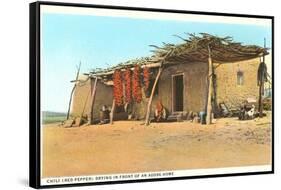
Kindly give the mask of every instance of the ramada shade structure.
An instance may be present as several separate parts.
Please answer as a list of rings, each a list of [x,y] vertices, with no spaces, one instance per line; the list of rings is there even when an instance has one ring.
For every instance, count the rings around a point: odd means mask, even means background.
[[[96,69],[91,72],[90,75],[99,76],[111,75],[117,69],[133,68],[137,64],[143,67],[145,66],[150,67],[160,67],[161,64],[166,65],[175,64],[183,62],[207,62],[209,57],[209,53],[211,54],[212,62],[217,63],[227,63],[246,60],[258,57],[261,57],[268,54],[267,48],[260,47],[255,45],[244,45],[240,43],[236,42],[229,36],[225,37],[220,37],[212,35],[205,33],[200,33],[199,35],[191,34],[187,34],[187,38],[185,38],[175,35],[184,41],[184,43],[178,44],[164,43],[163,41],[163,46],[161,47],[154,45],[149,45],[154,48],[152,56],[135,59],[124,62],[112,67],[105,69]]]

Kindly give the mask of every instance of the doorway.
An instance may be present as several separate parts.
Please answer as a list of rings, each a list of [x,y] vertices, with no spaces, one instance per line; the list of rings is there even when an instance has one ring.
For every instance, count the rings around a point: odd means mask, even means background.
[[[184,76],[183,74],[180,74],[172,76],[172,88],[173,98],[172,96],[173,104],[173,112],[182,112],[184,108],[183,104],[184,102],[184,83],[183,78],[184,80]]]

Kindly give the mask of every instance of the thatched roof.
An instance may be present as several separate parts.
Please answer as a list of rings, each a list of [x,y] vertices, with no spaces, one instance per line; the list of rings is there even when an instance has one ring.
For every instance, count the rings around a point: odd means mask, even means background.
[[[244,45],[238,42],[234,42],[232,38],[228,36],[226,37],[220,37],[212,35],[205,33],[200,33],[199,35],[191,34],[187,34],[186,38],[175,35],[184,41],[184,43],[179,44],[163,43],[163,46],[149,45],[155,49],[151,51],[154,53],[151,57],[145,57],[138,59],[131,60],[106,69],[98,69],[92,71],[91,75],[101,76],[105,75],[109,75],[113,73],[115,69],[119,69],[132,68],[137,64],[143,67],[145,66],[150,67],[159,67],[163,63],[164,65],[175,64],[185,62],[208,62],[209,53],[208,49],[209,47],[211,51],[211,55],[213,62],[218,63],[227,63],[246,60],[255,58],[263,56],[268,54],[267,49],[254,45]]]

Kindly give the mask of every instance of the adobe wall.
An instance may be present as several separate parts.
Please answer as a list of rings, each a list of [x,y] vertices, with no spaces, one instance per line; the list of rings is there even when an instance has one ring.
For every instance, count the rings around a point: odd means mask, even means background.
[[[204,110],[206,97],[206,90],[207,63],[199,62],[195,63],[186,62],[188,63],[179,64],[170,66],[164,70],[161,76],[159,83],[159,96],[154,98],[161,99],[163,104],[168,110],[172,114],[172,92],[173,94],[172,87],[172,75],[184,73],[184,101],[183,110],[188,112],[190,111],[194,111],[198,112]]]
[[[224,102],[230,108],[239,106],[242,102],[248,98],[254,98],[258,101],[259,88],[257,85],[257,73],[260,60],[259,58],[255,58],[250,60],[231,63],[221,64],[215,71],[217,78],[217,103]],[[237,85],[237,72],[242,70],[244,79],[242,85]]]
[[[81,116],[81,114],[85,106],[84,116],[86,115],[90,116],[91,106],[91,96],[94,80],[92,79],[93,80],[89,80],[84,83],[79,83],[74,92],[73,97],[71,112],[71,116]],[[97,83],[97,88],[94,107],[94,119],[99,118],[99,111],[103,105],[111,106],[112,104],[112,87],[107,86],[100,82]]]
[[[71,116],[74,117],[80,117],[85,105],[84,115],[90,113],[90,101],[91,93],[90,95],[91,89],[91,81],[90,79],[85,82],[81,83],[83,82],[78,83],[74,91],[72,100],[71,111]]]

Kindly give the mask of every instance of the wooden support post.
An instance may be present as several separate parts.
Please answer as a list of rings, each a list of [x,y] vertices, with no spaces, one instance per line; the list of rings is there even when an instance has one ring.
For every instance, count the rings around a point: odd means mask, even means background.
[[[259,91],[259,98],[258,107],[259,117],[263,117],[263,106],[262,93],[264,86],[264,82],[262,81],[260,82]]]
[[[115,99],[113,99],[112,108],[111,107],[110,118],[110,124],[113,124],[114,113],[115,109]]]
[[[174,49],[173,49],[169,51],[164,57],[161,61],[157,75],[154,82],[153,87],[151,91],[151,92],[148,103],[147,104],[147,109],[145,119],[145,124],[146,126],[149,125],[150,122],[149,117],[150,119],[151,107],[152,101],[155,91],[156,87],[163,70],[164,63],[167,57],[169,57],[174,51]]]
[[[211,50],[209,46],[208,47],[209,56],[208,59],[208,94],[207,107],[206,124],[208,125],[212,123],[212,102],[213,86],[213,65],[211,55]]]
[[[151,110],[151,107],[152,101],[156,87],[157,84],[163,70],[162,66],[161,68],[160,66],[155,80],[153,86],[149,99],[147,106],[147,108],[145,120],[145,125],[149,125],[150,121],[149,119]],[[162,63],[161,65],[163,65]]]
[[[75,89],[77,85],[76,83],[77,83],[79,76],[81,64],[81,61],[79,64],[79,67],[78,67],[76,76],[75,83],[72,89],[70,96],[68,107],[67,118],[66,117],[67,121],[69,119],[71,106],[73,95]]]
[[[90,120],[90,124],[93,124],[94,122],[94,107],[96,92],[98,78],[96,77],[95,76],[95,80],[91,96],[91,111]]]
[[[265,76],[265,71],[264,67],[259,66],[262,68],[261,71],[262,72],[260,76],[261,76],[260,80],[259,89],[259,100],[258,105],[259,117],[263,117],[263,101],[262,94],[263,96],[262,92],[264,91],[264,84],[265,78],[266,74]],[[263,53],[263,59],[262,63],[259,64],[265,64],[265,56]],[[264,48],[266,48],[266,39],[264,39]]]

